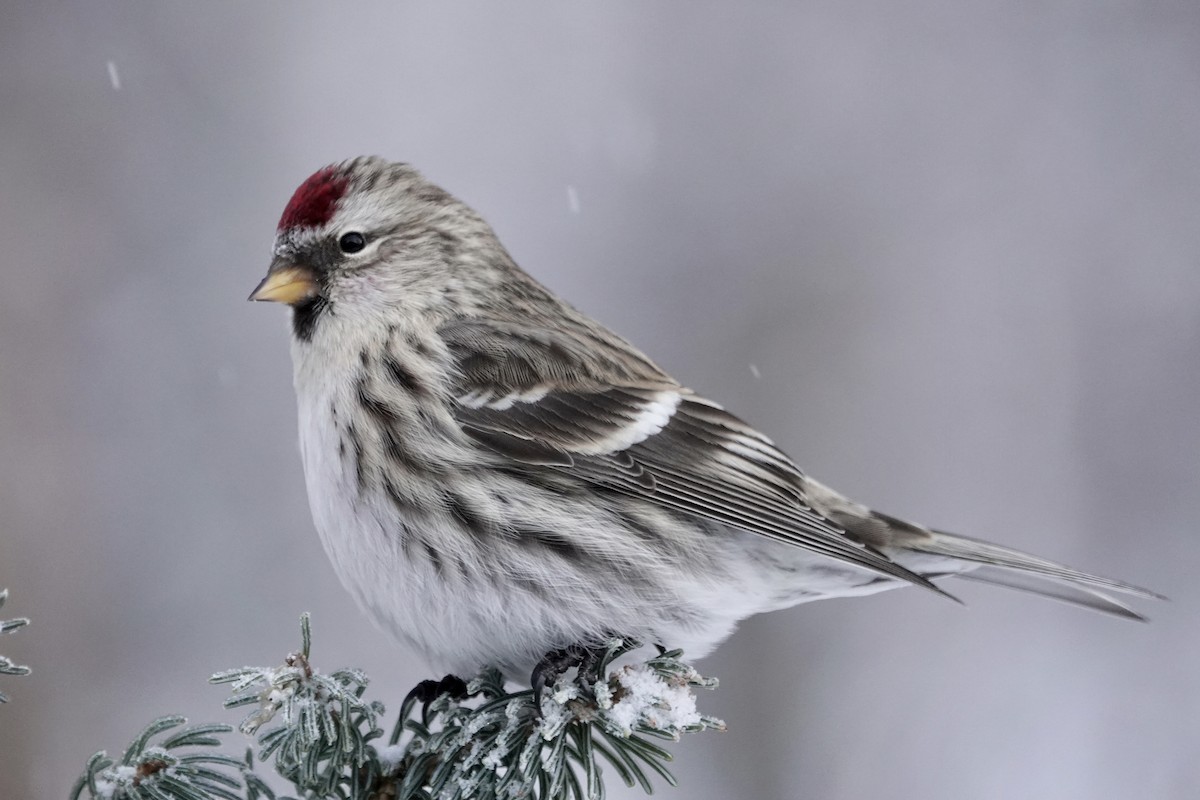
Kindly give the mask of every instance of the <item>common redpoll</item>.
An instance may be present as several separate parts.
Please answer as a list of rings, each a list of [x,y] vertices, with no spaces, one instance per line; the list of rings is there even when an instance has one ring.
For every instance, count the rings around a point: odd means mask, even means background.
[[[467,676],[488,664],[522,677],[552,649],[594,646],[614,634],[683,649],[691,657],[702,657],[752,615],[824,598],[869,594],[913,583],[940,593],[931,579],[954,575],[1023,588],[1127,617],[1138,615],[1100,590],[1154,597],[1151,592],[993,544],[926,528],[873,511],[808,478],[772,441],[716,404],[680,385],[632,345],[562,301],[519,268],[480,215],[405,164],[364,157],[323,168],[298,187],[280,219],[269,272],[250,297],[293,306],[292,352],[302,454],[311,510],[324,547],[344,585],[375,622],[419,651],[433,664]]]

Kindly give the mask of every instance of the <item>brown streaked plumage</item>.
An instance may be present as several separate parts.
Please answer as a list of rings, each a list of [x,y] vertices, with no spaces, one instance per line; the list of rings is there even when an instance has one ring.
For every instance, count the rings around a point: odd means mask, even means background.
[[[1151,592],[1002,547],[905,522],[857,504],[808,477],[768,438],[720,406],[680,385],[632,345],[557,298],[519,268],[478,214],[404,164],[360,157],[322,169],[300,187],[281,219],[271,270],[251,298],[281,300],[293,305],[293,353],[305,474],[316,527],[342,581],[374,620],[439,665],[464,674],[490,663],[521,676],[550,649],[593,642],[613,632],[705,655],[745,616],[827,597],[867,594],[910,583],[944,594],[932,580],[955,574],[1025,588],[1125,617],[1139,616],[1104,592],[1156,597]]]

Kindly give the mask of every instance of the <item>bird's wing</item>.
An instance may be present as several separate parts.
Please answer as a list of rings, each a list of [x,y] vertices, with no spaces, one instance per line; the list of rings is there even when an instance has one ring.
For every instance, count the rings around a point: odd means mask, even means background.
[[[717,405],[679,385],[621,339],[581,326],[559,332],[528,324],[508,326],[474,320],[458,320],[439,330],[455,361],[455,414],[464,431],[482,446],[506,456],[517,469],[531,475],[547,470],[568,473],[599,488],[644,498],[671,509],[733,526],[944,593],[923,577],[895,563],[879,551],[853,538],[806,503],[803,474],[769,439]]]

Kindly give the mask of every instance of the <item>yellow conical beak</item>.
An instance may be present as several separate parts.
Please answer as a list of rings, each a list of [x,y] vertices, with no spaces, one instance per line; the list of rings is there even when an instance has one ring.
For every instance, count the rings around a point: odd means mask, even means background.
[[[312,270],[304,266],[290,265],[278,268],[273,267],[262,281],[251,294],[248,299],[254,301],[265,301],[278,302],[295,305],[310,299],[317,295],[319,288]]]

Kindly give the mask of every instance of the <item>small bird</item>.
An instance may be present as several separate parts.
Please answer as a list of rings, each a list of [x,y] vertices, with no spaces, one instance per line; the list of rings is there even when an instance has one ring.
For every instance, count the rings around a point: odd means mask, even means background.
[[[303,464],[314,525],[340,579],[371,619],[439,667],[464,676],[490,665],[535,683],[549,652],[599,647],[614,635],[682,649],[691,658],[706,655],[747,616],[826,598],[862,595],[911,584],[945,595],[933,580],[953,575],[1025,589],[1129,618],[1141,618],[1105,591],[1154,598],[1154,593],[1005,547],[909,523],[854,502],[806,475],[767,437],[712,401],[681,385],[634,346],[560,299],[522,270],[478,213],[405,164],[364,156],[320,169],[296,189],[279,222],[269,272],[249,298],[292,306],[292,352]]]

